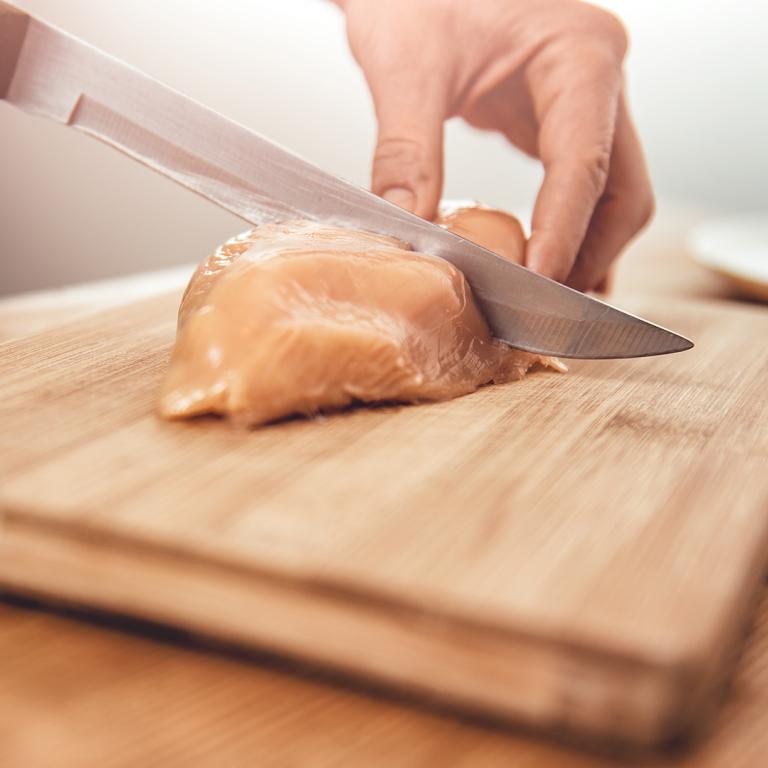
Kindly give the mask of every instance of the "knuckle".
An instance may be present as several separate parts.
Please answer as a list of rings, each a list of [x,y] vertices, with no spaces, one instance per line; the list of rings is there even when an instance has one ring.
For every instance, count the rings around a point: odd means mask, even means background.
[[[394,161],[407,163],[418,162],[421,158],[423,154],[421,143],[413,139],[396,137],[386,137],[379,139],[375,153],[375,159],[383,162]]]
[[[629,46],[629,37],[625,27],[618,17],[607,11],[601,11],[601,17],[600,28],[606,40],[610,42],[618,58],[621,60],[625,57]]]
[[[652,219],[655,213],[656,205],[654,194],[650,189],[646,189],[642,194],[638,196],[633,207],[633,223],[637,231],[645,227]]]
[[[619,18],[609,11],[585,4],[583,8],[582,29],[594,42],[596,48],[602,48],[610,59],[614,61],[623,61],[629,46],[629,38],[627,30]]]
[[[424,146],[418,140],[401,137],[384,137],[379,140],[374,155],[374,167],[381,183],[385,183],[390,179],[382,177],[396,176],[403,181],[407,180],[413,183],[422,183],[430,180],[431,174]]]
[[[610,169],[610,150],[602,147],[597,147],[590,153],[582,158],[582,165],[587,178],[590,190],[595,198],[600,197],[605,189]]]
[[[652,220],[655,210],[655,199],[652,191],[649,186],[641,191],[627,189],[622,192],[612,195],[616,212],[616,226],[621,228],[627,238],[631,238],[642,230]]]

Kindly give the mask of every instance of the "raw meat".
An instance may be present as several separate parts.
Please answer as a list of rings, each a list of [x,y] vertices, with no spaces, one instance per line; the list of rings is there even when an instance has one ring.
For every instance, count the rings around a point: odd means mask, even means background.
[[[560,362],[516,351],[493,338],[462,274],[446,261],[417,252],[393,238],[301,221],[260,226],[224,244],[194,273],[180,306],[178,335],[160,401],[160,415],[172,419],[210,413],[226,415],[240,423],[257,425],[293,414],[314,414],[361,402],[444,400],[474,391],[481,385],[519,379],[536,363],[562,370]],[[474,208],[444,211],[440,223],[521,261],[525,238],[516,220],[501,212]]]
[[[513,216],[501,210],[485,207],[475,203],[467,204],[445,202],[440,206],[439,215],[436,223],[461,236],[473,241],[506,258],[519,264],[523,264],[525,252],[526,238],[520,222]]]

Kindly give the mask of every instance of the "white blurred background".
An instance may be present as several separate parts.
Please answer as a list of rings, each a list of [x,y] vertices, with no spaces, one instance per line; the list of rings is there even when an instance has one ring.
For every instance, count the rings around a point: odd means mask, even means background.
[[[375,128],[365,84],[347,49],[341,13],[325,0],[61,0],[15,0],[18,5],[124,59],[187,94],[291,148],[327,170],[366,185]],[[619,14],[631,32],[632,46],[627,66],[631,104],[645,144],[660,204],[660,222],[675,212],[708,213],[768,209],[768,57],[768,5],[758,0],[607,0],[600,4]],[[199,261],[214,245],[245,227],[244,223],[87,137],[21,113],[0,102],[0,295]],[[538,165],[518,155],[500,139],[453,122],[447,129],[447,197],[474,198],[516,211],[531,205],[540,177]]]

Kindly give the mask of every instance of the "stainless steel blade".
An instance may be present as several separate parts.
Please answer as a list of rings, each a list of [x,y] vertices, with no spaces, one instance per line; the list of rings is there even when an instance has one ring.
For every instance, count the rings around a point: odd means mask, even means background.
[[[694,345],[683,337],[537,275],[401,209],[364,190],[324,172],[301,158],[93,47],[34,18],[21,24],[18,11],[0,2],[0,51],[0,96],[25,111],[59,121],[95,136],[253,224],[288,218],[313,218],[398,237],[423,252],[442,257],[457,266],[467,277],[495,335],[518,348],[537,353],[575,358],[612,358],[654,355],[687,350]]]

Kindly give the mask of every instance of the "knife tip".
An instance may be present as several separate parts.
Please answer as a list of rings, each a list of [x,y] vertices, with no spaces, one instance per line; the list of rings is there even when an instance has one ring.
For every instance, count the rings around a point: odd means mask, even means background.
[[[693,341],[685,337],[672,333],[672,338],[670,342],[669,348],[664,350],[661,354],[667,354],[687,351],[695,347],[695,345]]]

